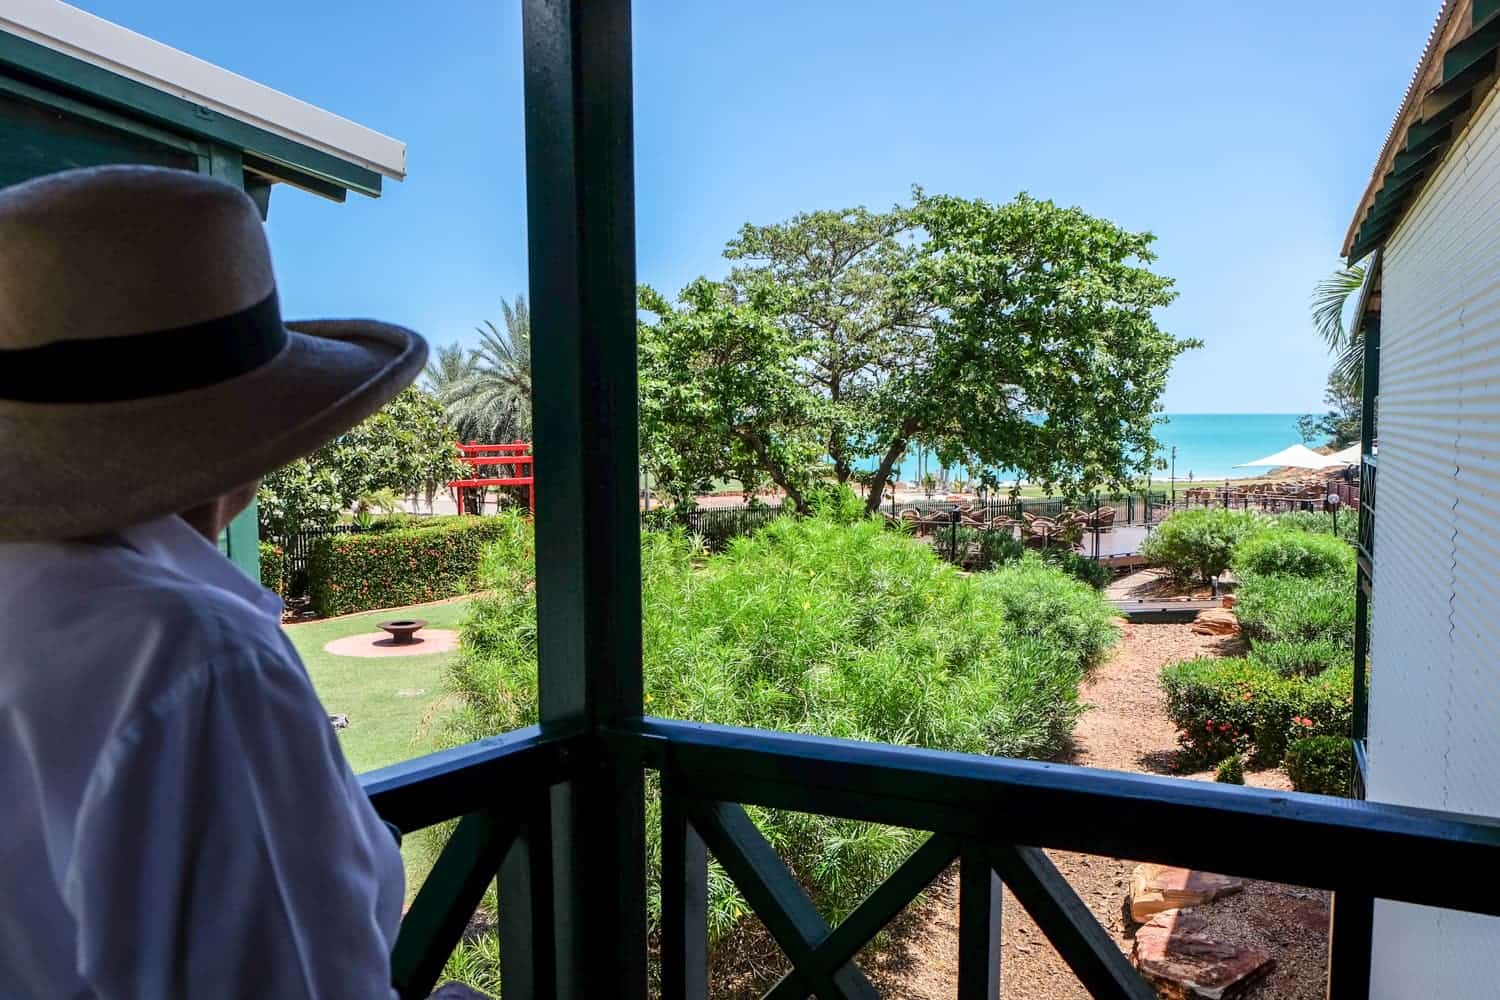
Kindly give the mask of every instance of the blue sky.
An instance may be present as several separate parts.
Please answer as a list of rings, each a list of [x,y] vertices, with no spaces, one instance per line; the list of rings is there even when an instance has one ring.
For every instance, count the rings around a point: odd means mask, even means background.
[[[1177,279],[1180,299],[1160,316],[1164,328],[1207,344],[1178,361],[1164,402],[1169,412],[1301,412],[1318,407],[1328,361],[1306,318],[1312,283],[1336,265],[1341,238],[1431,25],[1438,0],[1275,0],[1254,4],[1183,2],[888,2],[881,0],[739,3],[638,0],[635,18],[639,277],[670,294],[697,274],[721,275],[723,243],[746,221],[771,222],[805,209],[894,204],[917,182],[929,190],[1004,201],[1022,189],[1158,235],[1159,270]],[[269,227],[288,316],[372,315],[414,327],[438,344],[472,337],[477,322],[499,316],[498,301],[527,288],[519,5],[513,0],[219,4],[174,0],[79,0],[85,9],[408,142],[410,176],[375,201],[355,196],[341,206],[286,188],[274,195]]]

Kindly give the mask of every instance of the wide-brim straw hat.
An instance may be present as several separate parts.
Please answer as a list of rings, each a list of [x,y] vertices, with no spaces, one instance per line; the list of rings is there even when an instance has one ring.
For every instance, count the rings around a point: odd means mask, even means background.
[[[425,341],[405,328],[370,320],[282,321],[264,228],[253,202],[239,188],[184,171],[128,166],[66,171],[0,190],[0,541],[56,539],[93,535],[191,508],[306,455],[368,417],[417,377],[427,359]]]

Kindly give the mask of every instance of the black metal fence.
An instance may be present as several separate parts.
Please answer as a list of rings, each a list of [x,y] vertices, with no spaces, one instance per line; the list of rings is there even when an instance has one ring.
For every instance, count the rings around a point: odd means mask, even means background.
[[[641,514],[642,527],[649,530],[680,526],[690,533],[701,537],[709,551],[722,552],[733,538],[749,534],[779,517],[793,511],[790,506],[741,505],[715,508],[702,507],[680,512],[665,508]]]
[[[311,555],[315,546],[320,539],[336,535],[354,533],[366,530],[357,525],[333,525],[328,527],[305,528],[286,538],[267,538],[272,542],[281,546],[285,554],[286,592],[289,596],[300,596],[308,592],[308,568]]]

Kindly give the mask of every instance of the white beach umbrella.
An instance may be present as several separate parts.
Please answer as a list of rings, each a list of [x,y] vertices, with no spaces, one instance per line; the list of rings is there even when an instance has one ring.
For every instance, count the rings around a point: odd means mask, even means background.
[[[1326,457],[1331,461],[1336,461],[1340,464],[1345,465],[1359,464],[1362,458],[1361,453],[1361,444],[1357,442]]]
[[[1254,461],[1238,464],[1235,468],[1254,467],[1290,467],[1306,469],[1321,469],[1333,467],[1340,467],[1346,463],[1335,460],[1333,456],[1320,455],[1302,444],[1295,444],[1273,454]]]

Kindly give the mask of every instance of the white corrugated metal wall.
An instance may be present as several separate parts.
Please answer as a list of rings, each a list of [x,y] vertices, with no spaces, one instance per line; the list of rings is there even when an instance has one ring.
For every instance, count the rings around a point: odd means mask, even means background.
[[[1372,800],[1500,816],[1500,102],[1491,101],[1473,120],[1390,240],[1384,253],[1379,418],[1379,499],[1375,518],[1367,797]],[[1402,1000],[1415,997],[1494,998],[1500,992],[1500,920],[1381,902],[1376,911],[1372,997]],[[1421,865],[1420,858],[1391,858],[1389,864]]]

